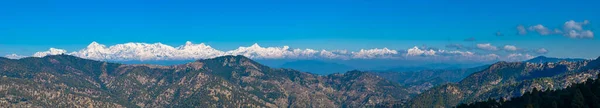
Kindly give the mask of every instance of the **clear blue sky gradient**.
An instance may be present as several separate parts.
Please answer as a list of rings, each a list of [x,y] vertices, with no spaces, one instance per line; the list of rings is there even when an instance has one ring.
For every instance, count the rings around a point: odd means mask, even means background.
[[[498,46],[509,44],[525,48],[545,48],[549,50],[548,56],[594,58],[600,55],[600,41],[596,39],[571,39],[560,35],[550,36],[529,35],[518,36],[515,27],[520,24],[527,25],[542,24],[551,28],[557,28],[569,20],[581,21],[590,20],[589,29],[595,32],[600,28],[600,0],[505,0],[499,1],[477,0],[343,0],[336,1],[320,0],[212,0],[208,1],[194,0],[52,0],[7,0],[0,2],[0,55],[13,54],[30,55],[34,52],[46,50],[50,47],[62,48],[72,51],[82,48],[93,41],[109,45],[130,42],[145,42],[150,43],[159,42],[175,46],[180,45],[189,40],[198,43],[203,42],[221,50],[226,50],[258,43],[264,46],[277,46],[288,45],[292,47],[320,49],[344,49],[355,50],[363,48],[381,48],[406,49],[411,47],[424,45],[443,48],[444,45],[452,43],[474,44],[479,43],[491,43]],[[473,36],[478,41],[466,43],[462,40]],[[501,37],[493,35],[498,31],[506,35]]]

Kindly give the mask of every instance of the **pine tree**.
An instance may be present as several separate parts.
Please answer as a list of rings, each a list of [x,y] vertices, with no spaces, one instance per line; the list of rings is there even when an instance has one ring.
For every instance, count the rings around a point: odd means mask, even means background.
[[[558,103],[555,101],[553,101],[551,105],[552,105],[551,108],[559,108]]]
[[[574,108],[585,108],[588,106],[586,105],[585,104],[585,99],[581,91],[577,89],[574,92],[571,103],[571,107]]]

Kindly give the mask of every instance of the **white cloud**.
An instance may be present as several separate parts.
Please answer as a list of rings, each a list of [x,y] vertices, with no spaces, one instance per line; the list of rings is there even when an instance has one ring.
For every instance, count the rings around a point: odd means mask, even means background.
[[[572,38],[592,38],[594,37],[594,33],[590,30],[586,30],[585,31],[584,26],[589,24],[589,21],[587,20],[582,21],[584,22],[577,22],[573,20],[572,20],[565,22],[563,26],[563,31],[565,31],[564,37],[565,36]]]
[[[485,58],[492,60],[498,59],[501,57],[499,55],[495,54],[489,54],[485,55]]]
[[[571,38],[593,38],[594,36],[593,32],[589,30],[580,31],[572,30],[570,31],[564,35]]]
[[[585,38],[592,38],[594,37],[594,33],[590,30],[586,30],[585,25],[587,25],[591,23],[587,20],[582,21],[584,22],[577,22],[573,20],[568,20],[570,21],[567,21],[563,24],[562,29],[556,28],[552,30],[545,26],[540,24],[528,27],[529,31],[534,31],[541,35],[550,35],[561,34],[567,37],[572,38],[584,39]],[[523,25],[519,25],[518,24],[517,29],[519,33],[517,34],[523,35],[527,34],[527,31]]]
[[[534,26],[529,27],[529,30],[534,31],[541,35],[547,35],[551,34],[551,30],[546,27],[542,26],[544,25],[539,24]]]
[[[562,34],[564,32],[562,30],[555,28],[553,32],[556,34]]]
[[[586,19],[584,22],[577,22],[573,20],[568,20],[570,21],[565,22],[563,28],[566,30],[581,30],[584,28],[581,26],[586,25],[589,23]]]
[[[23,58],[28,56],[24,56],[15,54],[11,54],[3,56],[10,59],[18,59]]]
[[[330,51],[332,52],[340,54],[347,54],[350,52],[346,50],[332,50],[334,51]]]
[[[541,54],[545,54],[549,51],[544,48],[539,48],[541,49],[538,49],[534,52],[536,53]]]
[[[526,35],[527,33],[527,31],[523,25],[519,25],[517,26],[518,34],[521,35]]]
[[[593,32],[589,30],[584,30],[586,31],[582,31],[582,34],[581,32],[580,37],[585,38],[593,38],[594,37],[594,33]]]
[[[517,47],[512,45],[505,45],[504,48],[504,50],[509,51],[517,51]]]
[[[477,48],[484,50],[495,51],[497,50],[497,47],[496,46],[492,46],[490,43],[487,43],[483,44],[477,44]]]

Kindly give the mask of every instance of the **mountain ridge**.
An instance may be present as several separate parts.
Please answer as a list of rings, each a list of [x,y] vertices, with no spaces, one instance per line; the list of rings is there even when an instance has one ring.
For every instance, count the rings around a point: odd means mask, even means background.
[[[183,64],[167,66],[153,65],[129,65],[84,59],[67,55],[56,55],[39,58],[0,59],[0,80],[12,83],[0,83],[0,93],[5,93],[0,98],[0,106],[13,107],[35,107],[43,106],[66,107],[82,106],[105,107],[164,107],[168,106],[181,107],[193,107],[199,105],[205,105],[205,107],[364,107],[376,105],[380,103],[404,101],[414,94],[408,93],[404,87],[398,84],[369,73],[358,71],[352,71],[341,74],[333,74],[325,76],[321,76],[289,69],[276,69],[265,66],[243,56],[226,56],[209,59],[203,59]]]
[[[539,56],[525,61],[526,62],[539,63],[554,62],[567,61],[571,62],[578,61],[583,61],[587,59],[575,58],[561,58],[549,57],[543,56]]]
[[[432,88],[414,98],[411,99],[407,107],[451,107],[460,103],[468,103],[486,100],[489,98],[495,99],[500,98],[509,98],[515,96],[519,96],[526,92],[536,88],[539,90],[550,89],[562,89],[574,83],[578,83],[594,77],[599,73],[598,69],[599,65],[594,63],[600,61],[600,59],[590,60],[569,62],[567,61],[541,63],[521,62],[498,62],[492,65],[488,68],[482,71],[474,73],[457,83],[452,83]]]

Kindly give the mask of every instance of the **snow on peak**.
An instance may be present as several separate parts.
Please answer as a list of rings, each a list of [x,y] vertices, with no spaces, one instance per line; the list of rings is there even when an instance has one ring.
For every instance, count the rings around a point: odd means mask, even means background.
[[[105,47],[105,46],[98,43],[94,41],[87,46],[88,49],[101,48]]]
[[[249,47],[251,48],[261,48],[258,43],[254,43],[254,44]]]
[[[380,49],[376,48],[374,49],[367,49],[369,50],[362,49],[358,52],[352,52],[353,55],[352,58],[361,58],[365,59],[372,58],[386,58],[393,57],[391,56],[399,53],[395,50],[391,50],[387,48]]]
[[[32,56],[37,57],[43,57],[49,55],[55,55],[64,54],[68,51],[61,49],[51,48],[47,51],[39,52],[37,52]]]
[[[437,52],[431,49],[429,50],[422,50],[420,49],[416,46],[414,46],[414,47],[407,50],[407,54],[405,55],[410,56],[419,56],[423,55],[428,56],[434,56],[436,53]]]
[[[114,60],[118,61],[137,60],[188,60],[212,58],[220,56],[231,55],[242,55],[254,59],[391,59],[413,59],[417,58],[422,59],[433,59],[437,60],[441,59],[488,60],[495,60],[499,59],[510,60],[518,60],[530,57],[530,55],[524,54],[513,54],[505,57],[501,57],[495,54],[477,54],[467,51],[453,51],[426,49],[420,48],[416,46],[408,49],[404,52],[399,52],[396,50],[385,48],[362,49],[358,51],[336,50],[322,50],[308,49],[292,48],[288,46],[272,47],[261,47],[256,43],[247,47],[241,46],[236,49],[227,51],[223,51],[215,49],[210,46],[203,43],[195,44],[187,40],[184,45],[176,47],[171,46],[160,43],[136,43],[132,42],[108,46],[95,42],[90,43],[86,48],[69,53],[65,50],[61,49],[51,48],[47,51],[38,52],[33,55],[35,57],[42,57],[48,55],[66,54],[89,59],[100,60]],[[11,55],[5,57],[19,58],[25,56]]]
[[[122,44],[118,44],[107,47],[94,41],[85,48],[75,52],[67,53],[66,50],[51,48],[49,51],[39,52],[33,55],[36,57],[42,57],[47,55],[68,54],[84,58],[99,60],[176,60],[181,60],[204,59],[227,55],[243,55],[252,58],[277,59],[288,58],[317,58],[316,54],[320,52],[312,49],[292,49],[288,46],[278,47],[261,47],[256,43],[248,47],[239,47],[238,49],[227,51],[222,51],[215,49],[210,46],[203,43],[197,44],[187,41],[185,44],[178,47],[174,47],[160,43],[135,43],[131,42]]]
[[[103,46],[101,47],[89,47],[76,52],[70,53],[80,57],[101,60],[179,60],[196,59],[216,57],[217,56],[222,55],[222,52],[212,48],[203,44],[194,44],[188,41],[185,45],[176,48],[171,46],[160,43],[155,43],[151,44],[145,43],[134,43],[132,42],[123,44],[119,44],[111,46],[107,48],[100,44],[94,46]]]
[[[259,58],[276,59],[281,58],[298,57],[299,54],[304,52],[305,54],[305,50],[301,50],[299,49],[295,51],[291,50],[290,50],[289,46],[277,47],[261,47],[256,43],[249,47],[240,47],[237,49],[229,51],[226,52],[226,55],[242,55],[251,58]],[[312,50],[313,49],[305,49],[308,50]],[[306,53],[311,53],[310,51]],[[310,55],[312,54],[307,54]]]
[[[191,43],[193,42],[187,41],[185,44],[185,45],[177,47],[177,49],[184,50],[216,50],[209,46],[204,44],[205,43],[195,44]]]
[[[10,59],[18,59],[23,58],[28,56],[24,56],[15,54],[11,54],[3,56]]]

